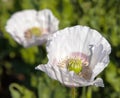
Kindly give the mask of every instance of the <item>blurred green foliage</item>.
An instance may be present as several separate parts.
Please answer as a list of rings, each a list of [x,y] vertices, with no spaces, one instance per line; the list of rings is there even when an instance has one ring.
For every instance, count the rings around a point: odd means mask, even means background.
[[[27,9],[33,9],[40,10],[46,8],[47,8],[51,9],[53,13],[60,21],[60,29],[70,26],[79,25],[77,24],[90,26],[90,27],[95,29],[101,33],[110,43],[112,47],[112,52],[110,56],[110,62],[109,66],[99,75],[104,79],[105,87],[106,88],[88,87],[86,89],[86,97],[83,98],[120,98],[120,0],[64,0],[0,0],[0,97],[3,98],[70,98],[71,93],[70,89],[62,85],[58,82],[51,79],[45,74],[42,72],[34,70],[35,66],[42,63],[46,63],[47,62],[46,51],[44,46],[42,46],[36,47],[36,46],[29,48],[23,48],[21,45],[17,44],[5,30],[6,21],[9,19],[12,14],[18,11],[24,10]],[[77,98],[83,97],[82,90],[84,91],[84,88],[78,88],[77,89]],[[24,92],[22,97],[19,97],[20,92],[21,93],[20,89],[25,89],[26,92]],[[8,89],[13,85],[17,86],[12,89]],[[12,97],[14,96],[19,96],[17,97]],[[16,83],[18,84],[14,84],[14,82]],[[33,96],[35,97],[30,97]]]

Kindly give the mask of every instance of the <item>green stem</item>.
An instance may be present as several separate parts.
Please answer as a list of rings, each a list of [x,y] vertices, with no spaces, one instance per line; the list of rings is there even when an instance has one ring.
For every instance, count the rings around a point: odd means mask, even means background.
[[[82,95],[81,98],[86,98],[86,87],[83,87],[82,91]]]
[[[92,87],[88,87],[87,94],[87,98],[92,98]]]
[[[75,98],[76,96],[76,91],[75,87],[72,87],[71,90],[71,95],[72,93],[71,98]]]
[[[40,78],[38,76],[38,85],[37,90],[38,98],[40,98]]]

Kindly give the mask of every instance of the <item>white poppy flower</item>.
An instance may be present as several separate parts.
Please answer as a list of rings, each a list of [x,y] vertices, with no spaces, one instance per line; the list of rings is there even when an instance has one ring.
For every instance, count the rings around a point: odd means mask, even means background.
[[[48,55],[48,63],[44,65],[40,65],[35,68],[41,70],[46,73],[52,78],[59,81],[64,85],[72,87],[72,86],[77,87],[93,85],[104,87],[103,80],[100,78],[95,79],[96,76],[108,65],[109,61],[109,55],[111,51],[111,47],[110,45],[104,37],[100,35],[97,31],[85,26],[77,26],[73,27],[69,27],[62,30],[58,31],[55,33],[53,35],[50,39],[49,45],[47,47]]]
[[[25,47],[31,46],[34,45],[40,45],[44,42],[45,42],[48,36],[52,33],[53,33],[58,30],[58,26],[59,22],[57,18],[54,16],[53,15],[51,11],[47,9],[45,9],[40,11],[32,10],[26,10],[18,12],[17,12],[11,16],[11,18],[7,21],[6,30],[6,31],[12,35],[13,39],[15,39],[16,42],[17,40],[17,42]]]

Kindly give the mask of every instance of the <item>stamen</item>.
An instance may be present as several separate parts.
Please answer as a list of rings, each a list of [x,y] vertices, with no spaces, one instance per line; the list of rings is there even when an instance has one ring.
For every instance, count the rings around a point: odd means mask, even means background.
[[[83,66],[82,69],[81,73],[79,73],[80,76],[87,80],[91,80],[90,79],[92,75],[92,71],[89,66]]]

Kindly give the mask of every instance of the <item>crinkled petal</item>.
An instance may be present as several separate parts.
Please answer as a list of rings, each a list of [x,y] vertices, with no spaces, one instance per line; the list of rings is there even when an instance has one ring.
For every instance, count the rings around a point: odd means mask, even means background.
[[[97,78],[96,80],[92,81],[87,81],[84,79],[78,76],[73,72],[71,71],[70,73],[68,70],[64,69],[62,69],[56,66],[52,66],[48,64],[49,65],[40,65],[35,68],[44,72],[50,77],[53,79],[57,80],[64,85],[68,86],[69,87],[77,87],[88,86],[93,85],[97,86],[104,87],[104,86],[103,82],[101,78]]]
[[[76,27],[66,28],[64,29],[56,32],[50,40],[52,39],[52,40],[48,46],[47,45],[48,57],[50,60],[54,60],[52,59],[55,58],[58,60],[62,59],[74,52],[78,52],[82,53],[81,52],[87,55],[89,55],[90,54],[88,42],[86,42],[87,37],[88,39],[87,34],[89,32],[85,32],[88,31],[89,28],[88,27],[78,26],[74,26]]]
[[[40,70],[44,72],[50,77],[53,79],[57,80],[57,78],[54,71],[51,67],[50,65],[37,65],[39,66],[35,67],[35,69]]]
[[[58,30],[59,21],[52,13],[49,9],[45,9],[43,10],[38,12],[38,19],[40,23],[42,23],[41,27],[42,25],[42,28],[45,28],[46,29],[48,33],[53,33]]]
[[[6,31],[12,35],[12,36],[15,40],[16,41],[20,44],[23,44],[24,46],[25,41],[24,32],[28,29],[32,27],[33,27],[37,26],[38,28],[39,24],[36,20],[37,16],[36,17],[37,13],[35,10],[25,10],[23,11],[17,12],[11,16],[11,17],[8,21],[6,27]]]
[[[101,78],[97,78],[95,81],[94,80],[92,84],[98,87],[104,87],[104,84],[102,79]]]
[[[94,79],[99,73],[103,71],[106,66],[107,68],[107,66],[109,62],[109,55],[111,51],[111,49],[110,44],[106,41],[108,40],[106,40],[103,38],[102,38],[100,43],[97,45],[93,46],[92,53],[93,51],[91,59],[90,64],[91,69],[93,69],[92,79]]]

